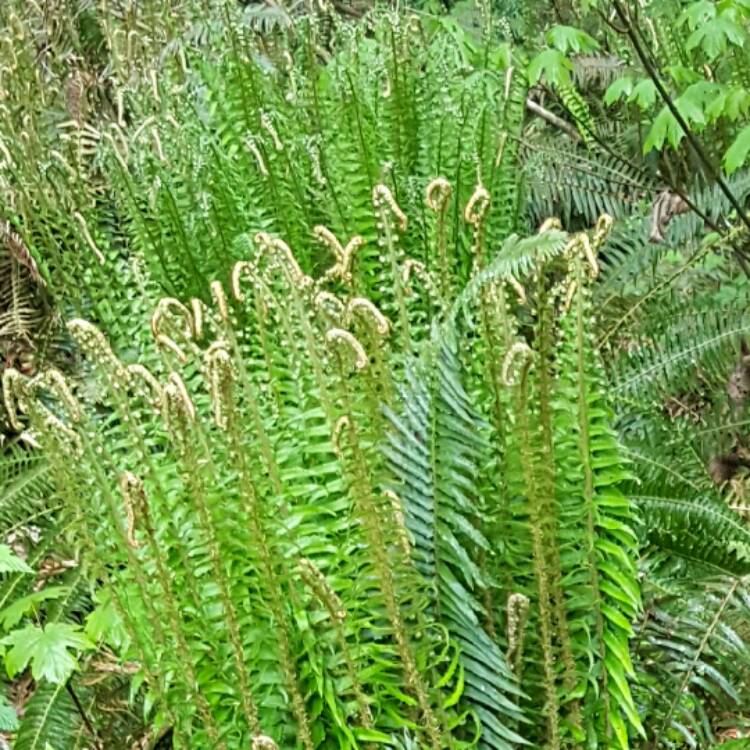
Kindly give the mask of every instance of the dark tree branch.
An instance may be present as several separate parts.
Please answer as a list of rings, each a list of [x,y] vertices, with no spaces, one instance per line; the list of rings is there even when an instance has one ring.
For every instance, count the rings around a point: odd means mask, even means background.
[[[68,681],[65,686],[74,704],[86,727],[93,740],[95,741],[97,748],[104,748],[102,742],[85,709],[81,703],[70,681]]]
[[[684,201],[691,211],[697,215],[710,229],[718,234],[729,243],[732,248],[735,258],[745,274],[750,278],[750,267],[745,251],[737,245],[735,241],[729,236],[725,228],[719,226],[703,211],[697,205],[677,183],[671,175],[666,175],[660,168],[657,175],[670,189]],[[583,128],[603,151],[618,161],[626,163],[648,181],[651,179],[647,172],[638,164],[618,153],[590,127],[588,123],[580,119],[558,98],[558,102],[579,127]],[[736,208],[738,201],[729,199]],[[744,223],[748,223],[743,211]]]

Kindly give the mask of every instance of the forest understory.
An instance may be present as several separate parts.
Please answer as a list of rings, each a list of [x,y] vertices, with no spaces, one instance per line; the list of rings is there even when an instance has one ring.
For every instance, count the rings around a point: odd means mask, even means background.
[[[750,0],[2,0],[0,18],[0,750],[627,750],[750,749]]]

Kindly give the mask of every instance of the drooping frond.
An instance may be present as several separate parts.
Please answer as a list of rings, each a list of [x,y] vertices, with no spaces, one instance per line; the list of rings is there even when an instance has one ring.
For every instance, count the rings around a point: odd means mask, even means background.
[[[512,234],[504,243],[488,266],[472,277],[453,305],[450,316],[451,320],[456,320],[459,313],[477,300],[483,288],[489,286],[492,282],[523,275],[537,264],[541,264],[561,254],[566,246],[567,234],[557,229],[550,229],[533,236],[522,238]]]
[[[44,282],[40,274],[35,261],[19,236],[13,231],[8,223],[0,221],[0,353],[6,361],[13,362],[24,353],[24,349],[33,349],[33,339],[40,334],[50,318],[49,302],[45,290]]]
[[[644,572],[646,576],[644,611],[637,624],[634,645],[635,665],[642,676],[635,688],[637,699],[644,708],[644,720],[653,741],[669,737],[673,742],[696,748],[713,746],[718,734],[714,717],[723,713],[728,717],[743,709],[748,697],[746,679],[750,665],[744,638],[744,629],[749,611],[747,578],[705,576],[705,568],[691,566],[681,571],[667,559],[648,561]]]
[[[659,328],[641,342],[632,342],[631,351],[616,361],[615,391],[618,396],[627,396],[637,393],[641,399],[646,395],[662,392],[676,392],[687,383],[694,383],[697,375],[716,384],[726,382],[736,362],[739,343],[750,331],[750,321],[744,309],[733,306],[725,310],[695,311],[687,313],[674,308],[674,318],[665,314],[661,320],[655,319]]]
[[[51,468],[49,463],[41,453],[31,452],[17,448],[7,448],[0,456],[0,522],[7,533],[11,530],[32,523],[38,524],[49,513],[56,503],[48,501],[53,498]]]
[[[573,57],[573,78],[579,88],[583,90],[594,88],[602,90],[606,89],[614,80],[622,75],[626,66],[623,60],[613,54],[581,54]]]
[[[554,140],[550,146],[534,141],[523,143],[523,166],[528,189],[528,209],[534,221],[539,222],[550,216],[558,216],[567,229],[574,219],[585,225],[592,225],[599,216],[605,213],[617,218],[629,215],[638,204],[654,190],[654,184],[648,175],[625,160],[593,149],[586,152],[579,148],[568,147]]]

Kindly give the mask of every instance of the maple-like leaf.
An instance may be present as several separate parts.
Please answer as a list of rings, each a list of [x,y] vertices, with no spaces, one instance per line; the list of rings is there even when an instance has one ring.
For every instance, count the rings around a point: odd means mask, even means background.
[[[11,678],[23,671],[30,664],[34,680],[45,679],[53,683],[62,684],[66,682],[77,666],[77,658],[71,652],[93,648],[92,642],[83,634],[78,626],[66,623],[49,623],[44,628],[33,625],[29,625],[13,632],[0,641],[1,645],[10,647],[5,656],[6,669]]]
[[[566,83],[570,82],[570,72],[573,68],[572,62],[561,52],[556,49],[548,49],[543,51],[531,60],[528,69],[529,80],[532,85],[536,83],[543,77],[551,85]]]
[[[574,27],[562,25],[556,25],[549,30],[547,34],[547,40],[550,45],[560,50],[563,54],[574,53],[591,52],[599,48],[598,42],[586,32]]]

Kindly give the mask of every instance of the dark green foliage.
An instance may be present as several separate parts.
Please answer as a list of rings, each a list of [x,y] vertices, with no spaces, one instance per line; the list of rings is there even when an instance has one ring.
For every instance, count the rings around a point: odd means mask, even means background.
[[[750,533],[741,519],[724,505],[710,499],[661,497],[644,493],[632,497],[641,513],[645,536],[648,542],[677,556],[715,568],[718,572],[741,577],[750,573]]]
[[[14,748],[21,750],[44,750],[49,745],[62,750],[75,750],[79,745],[79,738],[81,731],[81,718],[71,697],[64,685],[49,684],[40,686],[24,707],[24,718],[14,743]]]
[[[505,748],[522,741],[520,736],[507,728],[507,722],[516,725],[523,715],[508,697],[518,700],[519,689],[499,647],[486,632],[483,625],[491,615],[480,602],[481,590],[489,585],[476,562],[477,553],[488,552],[491,546],[480,530],[477,478],[480,465],[485,461],[489,445],[483,435],[486,427],[476,413],[461,383],[455,339],[437,341],[420,371],[408,373],[407,384],[401,392],[402,414],[387,414],[393,427],[385,451],[390,469],[399,482],[394,488],[402,500],[406,523],[414,542],[412,558],[433,594],[432,606],[458,643],[467,702],[475,710],[483,728],[481,746],[488,748]]]

